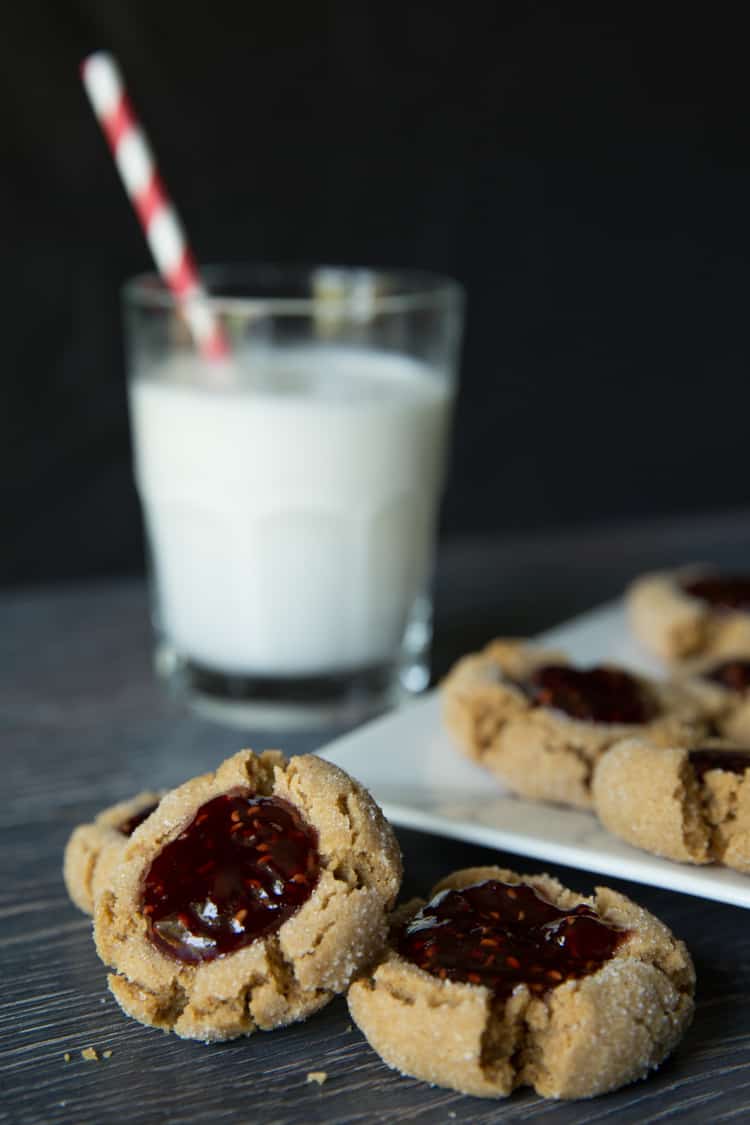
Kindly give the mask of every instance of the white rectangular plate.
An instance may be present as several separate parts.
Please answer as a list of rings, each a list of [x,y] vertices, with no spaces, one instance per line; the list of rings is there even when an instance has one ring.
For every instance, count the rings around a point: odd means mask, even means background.
[[[376,720],[331,743],[320,752],[322,756],[342,766],[369,789],[394,824],[467,840],[510,852],[742,906],[750,907],[750,877],[720,867],[683,865],[638,851],[607,833],[590,813],[525,801],[509,794],[486,772],[457,754],[441,725],[437,692],[432,692],[415,703]],[[622,604],[616,603],[590,612],[540,637],[538,641],[564,648],[576,662],[585,664],[609,660],[657,675],[659,670],[629,639]]]

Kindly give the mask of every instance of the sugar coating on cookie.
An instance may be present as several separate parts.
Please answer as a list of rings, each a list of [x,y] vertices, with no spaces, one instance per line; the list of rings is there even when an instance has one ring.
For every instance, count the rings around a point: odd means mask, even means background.
[[[632,630],[644,647],[668,663],[678,663],[695,658],[713,656],[732,651],[750,653],[750,576],[722,575],[696,566],[676,570],[647,574],[634,581],[626,592],[626,605]]]
[[[596,767],[593,783],[594,810],[605,827],[620,838],[653,854],[691,864],[720,863],[744,872],[750,872],[750,742],[745,748],[721,739],[706,740],[698,745],[664,748],[640,739],[630,739],[614,746]]]
[[[539,1095],[555,1098],[584,1098],[607,1092],[646,1075],[674,1049],[693,1016],[694,969],[687,950],[660,921],[617,892],[599,887],[591,899],[569,891],[549,876],[521,876],[501,868],[485,867],[455,872],[432,889],[430,903],[412,902],[396,913],[388,945],[379,962],[351,985],[347,1001],[353,1018],[384,1062],[402,1073],[477,1096],[504,1097],[520,1086],[532,1086]],[[454,891],[463,902],[449,903]]]
[[[706,726],[704,703],[685,685],[658,683],[610,665],[586,669],[572,668],[559,655],[520,641],[494,642],[481,652],[459,660],[442,685],[443,718],[459,749],[486,768],[514,792],[529,798],[586,808],[591,806],[590,780],[594,764],[611,744],[631,734],[646,732],[653,741],[665,744],[703,732]]]
[[[95,900],[101,888],[108,882],[110,874],[124,851],[129,837],[157,806],[161,797],[160,792],[144,791],[130,799],[113,805],[100,812],[93,822],[77,826],[69,838],[64,854],[63,873],[66,888],[71,899],[84,913],[93,914]]]
[[[143,1023],[173,1031],[185,1038],[216,1041],[270,1029],[304,1018],[325,1005],[381,947],[387,931],[386,917],[401,884],[401,857],[393,831],[366,790],[337,767],[309,754],[288,760],[276,750],[257,754],[245,749],[223,763],[215,773],[196,778],[167,794],[150,820],[132,837],[95,910],[95,939],[100,958],[114,969],[109,986],[124,1011]]]

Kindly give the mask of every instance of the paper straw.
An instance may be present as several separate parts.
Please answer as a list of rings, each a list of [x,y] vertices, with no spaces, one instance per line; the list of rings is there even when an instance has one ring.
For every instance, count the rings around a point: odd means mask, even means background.
[[[229,348],[226,336],[210,305],[182,224],[159,173],[150,145],[134,111],[117,64],[108,52],[99,51],[87,57],[81,64],[81,77],[92,107],[108,142],[127,194],[136,212],[161,277],[179,303],[200,354],[214,360],[229,354]]]

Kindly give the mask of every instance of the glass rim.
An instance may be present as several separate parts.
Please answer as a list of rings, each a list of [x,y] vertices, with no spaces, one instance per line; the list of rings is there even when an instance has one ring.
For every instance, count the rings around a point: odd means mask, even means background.
[[[201,268],[201,276],[209,290],[203,301],[215,312],[298,316],[311,315],[323,299],[336,303],[343,312],[358,305],[356,285],[369,280],[368,306],[371,314],[407,312],[443,303],[461,306],[466,298],[463,286],[451,277],[424,270],[328,264],[260,263],[213,263]],[[302,296],[224,294],[210,291],[212,285],[220,286],[219,278],[246,283],[251,290],[253,278],[258,285],[271,278],[291,286],[293,281],[312,280],[316,274],[334,276],[350,285],[339,297],[331,291],[325,297],[312,294]],[[177,310],[183,302],[173,294],[159,274],[154,271],[145,271],[130,278],[122,285],[122,299],[128,304],[146,309]],[[377,283],[393,286],[392,292],[377,292]]]

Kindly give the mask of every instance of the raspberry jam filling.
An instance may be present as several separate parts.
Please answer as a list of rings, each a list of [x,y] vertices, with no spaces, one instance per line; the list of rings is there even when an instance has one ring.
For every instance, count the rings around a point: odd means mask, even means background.
[[[527,691],[536,704],[557,709],[576,719],[607,723],[632,724],[644,724],[659,714],[656,702],[639,681],[623,670],[605,667],[596,667],[587,670],[558,665],[545,665],[535,670],[527,686]]]
[[[147,819],[150,815],[158,806],[159,802],[156,801],[133,815],[124,821],[119,825],[117,830],[126,837],[130,837],[137,827]]]
[[[486,986],[499,998],[507,998],[518,984],[525,983],[533,993],[540,994],[569,979],[577,979],[593,973],[609,960],[629,932],[606,923],[588,906],[581,904],[570,910],[558,909],[531,886],[490,880],[466,888],[439,892],[401,931],[397,948],[402,957],[438,978]]]
[[[316,832],[290,803],[276,797],[259,797],[250,792],[235,790],[204,803],[186,829],[156,856],[143,880],[142,911],[147,920],[148,936],[157,948],[182,962],[202,962],[231,953],[277,930],[310,896],[320,875]]]
[[[707,576],[683,582],[682,587],[685,593],[708,603],[717,609],[750,611],[750,578],[744,576],[729,575],[725,576]]]
[[[743,774],[750,766],[750,750],[724,750],[709,748],[689,751],[689,759],[697,777],[701,782],[709,770],[720,770],[737,774]]]
[[[724,662],[713,667],[704,674],[703,678],[737,692],[743,692],[750,688],[750,660],[737,659]]]

